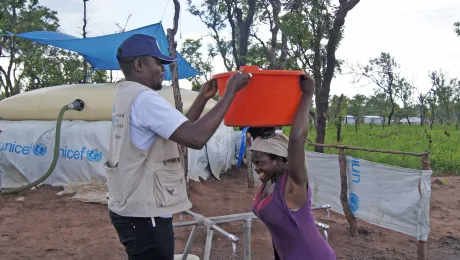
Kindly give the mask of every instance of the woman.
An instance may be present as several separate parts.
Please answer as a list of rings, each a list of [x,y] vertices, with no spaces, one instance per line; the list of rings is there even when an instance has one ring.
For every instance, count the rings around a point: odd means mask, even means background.
[[[266,226],[271,234],[275,253],[275,259],[290,260],[296,259],[319,260],[335,260],[336,257],[332,249],[321,235],[316,226],[311,207],[311,191],[308,184],[304,144],[308,132],[309,112],[311,106],[315,83],[311,76],[304,76],[301,82],[301,89],[303,93],[293,121],[289,138],[283,134],[279,134],[269,131],[264,133],[258,132],[252,144],[250,157],[259,178],[263,183],[254,199],[253,212]]]

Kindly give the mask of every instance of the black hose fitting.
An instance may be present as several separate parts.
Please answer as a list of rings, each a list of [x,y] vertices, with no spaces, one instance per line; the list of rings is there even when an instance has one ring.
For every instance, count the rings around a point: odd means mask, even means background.
[[[77,99],[68,105],[68,109],[72,110],[76,110],[79,111],[83,110],[84,106],[84,102],[80,99]]]

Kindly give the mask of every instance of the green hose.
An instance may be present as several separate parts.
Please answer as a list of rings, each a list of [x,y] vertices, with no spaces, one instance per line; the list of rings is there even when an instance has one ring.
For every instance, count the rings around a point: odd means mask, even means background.
[[[61,124],[64,113],[68,110],[70,110],[69,105],[67,105],[61,108],[56,124],[54,154],[52,162],[47,172],[41,177],[37,180],[24,186],[15,188],[1,189],[0,191],[0,195],[12,194],[20,192],[31,188],[41,183],[47,179],[51,174],[56,166],[59,154],[60,140],[60,136]]]

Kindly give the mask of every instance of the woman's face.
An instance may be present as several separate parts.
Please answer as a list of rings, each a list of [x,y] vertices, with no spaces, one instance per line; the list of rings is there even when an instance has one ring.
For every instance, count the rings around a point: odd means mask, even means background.
[[[269,156],[262,152],[258,151],[251,151],[250,158],[253,165],[254,170],[256,171],[261,182],[265,183],[268,181],[280,171],[279,167],[276,162],[276,160],[272,160]]]

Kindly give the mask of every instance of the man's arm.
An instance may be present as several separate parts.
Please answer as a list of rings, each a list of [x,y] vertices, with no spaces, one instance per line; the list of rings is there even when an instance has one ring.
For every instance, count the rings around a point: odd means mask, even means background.
[[[220,101],[204,116],[194,122],[188,121],[185,122],[175,130],[169,139],[181,145],[194,149],[202,149],[210,138],[215,132],[222,121],[237,92],[241,89],[246,86],[250,77],[248,74],[242,74],[236,73],[228,81],[226,91]]]
[[[207,102],[207,101],[204,96],[200,95],[199,94],[185,115],[189,120],[189,121],[193,123],[194,122],[199,118],[202,113]]]
[[[197,97],[188,111],[185,115],[192,123],[196,121],[201,115],[207,102],[211,98],[216,94],[217,90],[217,83],[215,79],[211,79],[211,80],[205,83],[201,88]]]

